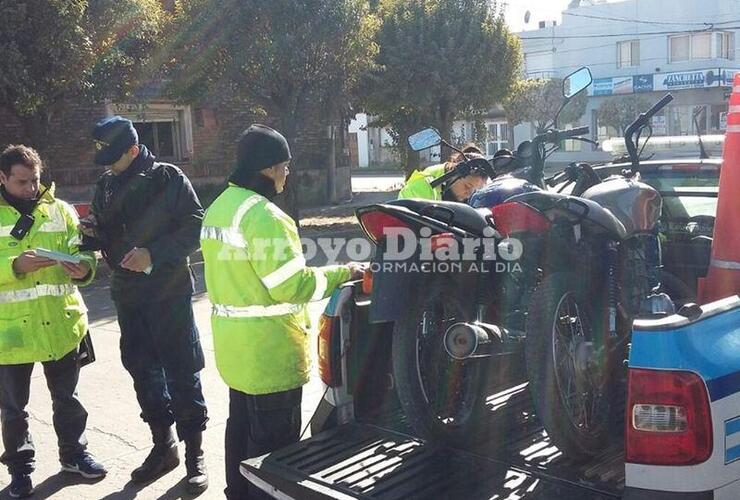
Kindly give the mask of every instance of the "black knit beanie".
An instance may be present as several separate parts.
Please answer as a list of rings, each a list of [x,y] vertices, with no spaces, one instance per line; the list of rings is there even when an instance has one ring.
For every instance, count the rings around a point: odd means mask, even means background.
[[[238,141],[237,150],[237,164],[230,180],[238,184],[237,180],[247,178],[260,171],[291,159],[291,155],[288,143],[284,136],[272,128],[259,124],[253,124],[241,134]]]

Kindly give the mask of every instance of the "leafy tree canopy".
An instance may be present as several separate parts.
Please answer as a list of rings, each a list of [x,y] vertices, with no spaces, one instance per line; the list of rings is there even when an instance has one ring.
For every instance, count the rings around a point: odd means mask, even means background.
[[[449,139],[453,120],[464,114],[489,109],[505,98],[514,82],[521,60],[519,42],[509,31],[495,3],[489,0],[379,0],[378,11],[382,24],[376,38],[379,50],[376,66],[366,73],[360,87],[359,101],[375,119],[375,126],[389,126],[397,146],[406,153],[405,141],[407,136],[425,126],[435,125],[445,138]],[[414,155],[410,155],[407,170],[415,168]]]
[[[517,82],[512,93],[504,104],[507,119],[512,126],[522,123],[531,123],[535,124],[537,131],[541,132],[548,123],[552,121],[563,102],[562,85],[562,79],[528,79]],[[585,112],[587,101],[587,93],[583,91],[571,100],[562,111],[558,119],[560,124],[570,124],[577,123]]]
[[[158,0],[0,0],[0,104],[21,122],[28,140],[42,148],[49,117],[68,97],[82,96],[94,99],[125,96],[148,66],[166,17]]]
[[[620,135],[624,133],[626,127],[636,119],[640,113],[644,112],[650,108],[651,102],[644,97],[634,94],[622,96],[615,96],[605,100],[599,108],[597,117],[599,125],[612,127],[618,131]]]

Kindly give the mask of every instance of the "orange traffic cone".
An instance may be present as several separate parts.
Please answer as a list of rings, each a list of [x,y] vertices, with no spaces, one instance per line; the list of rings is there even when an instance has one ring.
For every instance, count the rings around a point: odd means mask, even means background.
[[[723,161],[720,175],[718,200],[712,247],[710,267],[706,278],[700,278],[698,285],[698,299],[701,305],[740,293],[740,197],[737,193],[740,189],[740,72],[734,76],[732,95],[731,94],[725,139],[723,150]]]

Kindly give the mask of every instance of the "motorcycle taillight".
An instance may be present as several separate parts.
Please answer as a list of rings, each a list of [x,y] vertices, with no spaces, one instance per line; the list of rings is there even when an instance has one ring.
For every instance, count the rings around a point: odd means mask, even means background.
[[[713,448],[712,420],[706,387],[702,379],[693,372],[641,369],[629,369],[625,441],[626,447],[626,461],[631,463],[655,465],[690,465],[702,463],[711,456]]]
[[[371,240],[375,243],[379,243],[384,236],[400,228],[407,228],[410,226],[398,218],[381,211],[369,211],[359,215],[359,221],[364,231]]]
[[[509,202],[494,206],[492,209],[492,214],[495,226],[499,232],[507,236],[521,232],[529,232],[539,234],[546,232],[550,229],[551,223],[543,214],[530,206],[519,202]]]

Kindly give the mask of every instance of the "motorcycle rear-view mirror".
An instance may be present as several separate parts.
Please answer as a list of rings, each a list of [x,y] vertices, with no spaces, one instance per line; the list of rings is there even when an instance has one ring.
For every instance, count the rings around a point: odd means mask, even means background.
[[[589,68],[583,67],[568,75],[563,81],[563,95],[565,99],[570,99],[584,90],[592,83],[593,79]]]
[[[409,136],[408,141],[410,148],[414,151],[421,151],[441,144],[442,140],[441,136],[437,130],[433,128],[427,128]]]

